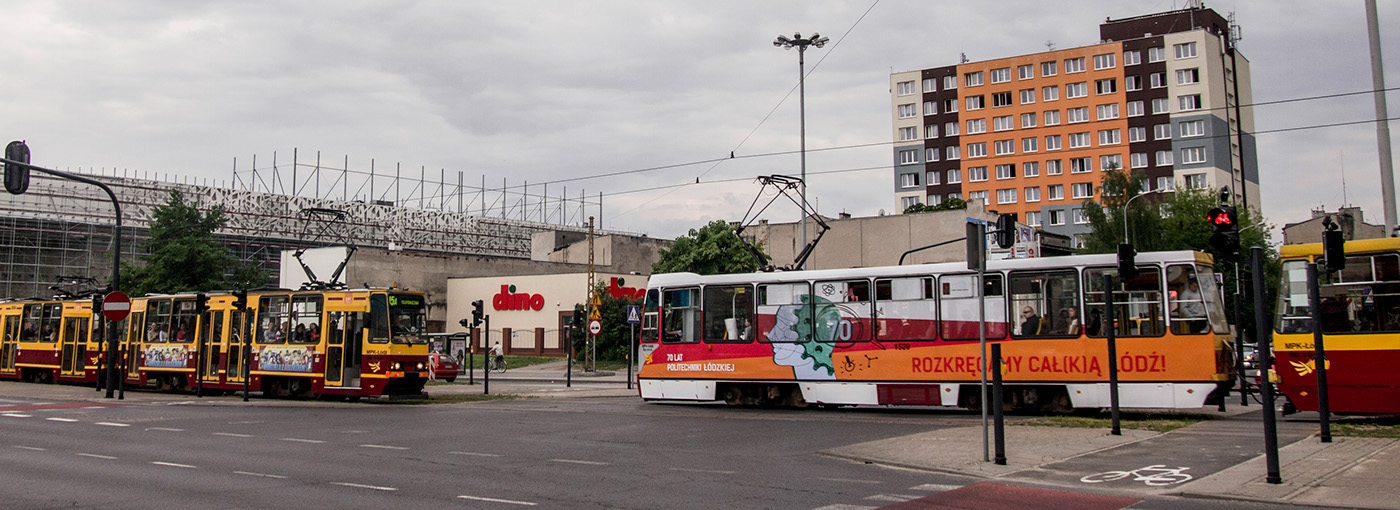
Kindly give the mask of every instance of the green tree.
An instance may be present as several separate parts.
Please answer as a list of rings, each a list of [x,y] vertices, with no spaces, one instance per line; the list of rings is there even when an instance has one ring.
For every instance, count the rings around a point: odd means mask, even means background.
[[[624,297],[614,297],[606,291],[606,286],[601,281],[596,283],[595,292],[599,297],[599,311],[601,318],[602,332],[597,336],[596,352],[598,361],[625,362],[631,340],[639,333],[635,328],[640,325],[632,325],[625,320],[628,305],[642,305],[642,299],[628,299]],[[574,328],[571,335],[574,348],[574,358],[576,362],[585,358],[586,342],[589,336],[587,326],[588,307],[584,305],[577,305],[574,310],[575,316],[583,317],[578,328]]]
[[[698,230],[692,228],[687,235],[679,237],[667,247],[660,250],[660,258],[652,267],[652,273],[691,272],[704,275],[751,272],[760,269],[759,264],[748,250],[745,242],[736,235],[733,228],[724,220],[715,220]],[[754,247],[761,252],[762,247]]]
[[[124,265],[122,275],[123,286],[133,295],[262,287],[266,281],[266,272],[255,263],[240,263],[229,250],[215,239],[214,232],[225,224],[226,220],[222,206],[215,206],[204,214],[192,204],[186,203],[182,193],[173,190],[168,202],[152,209],[153,220],[150,224],[149,238],[142,246],[147,253],[142,259],[142,265]]]
[[[929,205],[921,203],[912,205],[904,210],[904,214],[961,209],[966,209],[967,205],[965,201],[959,198],[954,197],[950,197],[935,205]]]

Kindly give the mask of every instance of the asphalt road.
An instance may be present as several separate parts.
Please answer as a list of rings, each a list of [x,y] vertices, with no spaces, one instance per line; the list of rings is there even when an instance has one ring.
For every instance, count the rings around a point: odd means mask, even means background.
[[[143,398],[129,405],[96,407],[90,402],[9,396],[0,383],[0,508],[418,508],[873,508],[921,499],[984,481],[969,477],[882,467],[821,456],[823,449],[979,422],[979,414],[905,409],[811,410],[745,409],[714,405],[646,405],[634,398],[535,399],[446,405],[334,404],[290,401],[250,406],[233,399]],[[1132,508],[1236,508],[1250,505],[1151,497]],[[1012,495],[1008,484],[986,494]]]

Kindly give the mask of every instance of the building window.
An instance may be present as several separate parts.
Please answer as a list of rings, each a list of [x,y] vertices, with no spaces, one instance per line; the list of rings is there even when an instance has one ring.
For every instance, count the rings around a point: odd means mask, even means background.
[[[1099,145],[1103,146],[1106,145],[1116,145],[1121,143],[1121,133],[1120,129],[1110,129],[1108,130],[1101,130],[1098,132],[1099,136]]]
[[[979,71],[977,72],[972,72],[964,74],[964,83],[966,87],[979,86],[983,84],[983,73]]]
[[[1096,93],[1100,95],[1117,93],[1116,80],[1111,78],[1109,79],[1104,79],[1096,80]]]
[[[1022,138],[1023,148],[1023,153],[1033,153],[1038,151],[1038,138],[1034,137]]]
[[[1035,103],[1035,94],[1034,89],[1022,89],[1019,94],[1020,96],[1020,104],[1031,104]]]
[[[1041,73],[1042,77],[1046,77],[1055,76],[1057,73],[1057,61],[1050,61],[1046,62],[1041,62]]]
[[[1014,117],[1010,115],[1002,116],[994,117],[994,131],[1006,131],[1014,129]]]
[[[1165,114],[1169,113],[1169,100],[1165,98],[1152,99],[1152,114]]]
[[[1055,101],[1059,99],[1059,86],[1047,86],[1042,88],[1042,97],[1043,101]]]
[[[1077,108],[1071,108],[1067,110],[1069,123],[1089,122],[1088,107],[1079,107]]]
[[[933,115],[937,115],[937,105],[936,101],[926,101],[923,103],[924,113],[925,116]]]
[[[922,80],[923,86],[923,92],[929,93],[936,92],[937,88],[937,80],[933,78],[927,78]]]
[[[987,204],[988,191],[982,190],[984,191],[973,191],[969,192],[968,197],[968,202],[975,201],[981,201],[984,205]]]
[[[1099,105],[1097,107],[1097,119],[1102,120],[1115,119],[1119,118],[1119,105],[1115,103],[1111,104]]]
[[[942,103],[944,113],[954,113],[958,111],[958,102],[956,98],[942,100],[944,101]]]
[[[955,146],[949,146],[945,148],[945,156],[947,160],[960,160],[960,146],[953,145]],[[956,182],[954,181],[948,181],[951,182]]]
[[[1088,220],[1084,213],[1083,208],[1073,208],[1072,211],[1073,222],[1076,224],[1084,224],[1088,223]]]
[[[1093,185],[1090,183],[1074,183],[1072,186],[1072,198],[1077,199],[1085,199],[1093,197]]]
[[[1123,168],[1121,155],[1117,154],[1113,154],[1109,155],[1100,155],[1100,167],[1102,171],[1107,171],[1121,169]]]
[[[960,129],[960,125],[956,122],[949,122],[944,124],[944,129],[945,135],[950,136],[955,136],[959,135]]]
[[[1092,165],[1091,160],[1089,157],[1070,158],[1071,168],[1071,173],[1087,173],[1092,170],[1091,165]]]
[[[1011,81],[1011,71],[1009,67],[1007,68],[1001,68],[990,70],[991,82],[992,84],[1001,83],[1005,83]]]
[[[955,75],[951,75],[943,77],[943,89],[948,90],[952,90],[957,88],[957,79]]]
[[[961,183],[960,173],[960,169],[952,169],[947,171],[947,184],[954,184]]]
[[[967,132],[970,134],[979,134],[985,132],[985,119],[969,119],[967,122]]]
[[[1196,120],[1194,121],[1187,121],[1179,123],[1180,135],[1183,138],[1202,136],[1204,136],[1204,120]]]
[[[1173,45],[1175,54],[1175,58],[1179,59],[1192,58],[1197,56],[1196,42],[1188,42]]]
[[[908,118],[912,118],[916,116],[916,104],[903,104],[898,106],[898,115],[900,119]]]
[[[1179,103],[1180,111],[1187,111],[1196,110],[1201,108],[1201,96],[1197,93],[1192,95],[1187,95],[1179,96]]]
[[[1110,69],[1116,67],[1116,54],[1103,54],[1093,56],[1095,70],[1099,70]]]
[[[918,197],[912,196],[907,197],[902,197],[902,207],[906,210],[920,203]]]
[[[1064,210],[1050,210],[1049,215],[1050,225],[1054,226],[1057,225],[1064,225]]]
[[[1171,134],[1170,124],[1159,124],[1154,126],[1154,140],[1167,140],[1172,138],[1172,132]]]
[[[1151,88],[1161,88],[1167,86],[1166,79],[1166,72],[1159,72],[1149,74],[1149,84]]]
[[[999,140],[994,142],[994,150],[996,155],[1001,156],[1014,154],[1014,140]]]
[[[1125,90],[1130,91],[1138,91],[1143,89],[1143,81],[1140,75],[1134,75],[1130,76],[1125,76]]]
[[[980,95],[968,96],[966,99],[966,110],[979,110],[985,108],[984,96]]]
[[[1047,190],[1048,200],[1064,200],[1064,185],[1060,184],[1047,186]]]
[[[1141,63],[1141,55],[1140,51],[1125,51],[1123,54],[1124,66],[1137,65]]]
[[[1173,153],[1169,150],[1155,152],[1156,166],[1169,166],[1173,165]]]
[[[1027,162],[1022,164],[1022,172],[1024,177],[1037,177],[1039,174],[1039,162]]]
[[[986,157],[987,155],[986,142],[982,142],[980,143],[974,143],[968,144],[968,148],[969,158],[973,158]]]
[[[1073,133],[1069,134],[1069,145],[1071,149],[1089,147],[1091,144],[1091,140],[1090,133],[1086,132],[1079,133]]]
[[[1017,190],[1013,188],[1014,189],[1001,189],[997,190],[997,204],[1011,204],[1017,202]]]
[[[1183,85],[1194,84],[1200,82],[1198,68],[1192,68],[1188,69],[1180,69],[1176,71],[1177,85]]]
[[[1033,65],[1029,64],[1018,66],[1018,79],[1023,80],[1033,79],[1034,77]]]
[[[1012,96],[1011,92],[1007,91],[1005,92],[997,92],[992,94],[993,102],[993,107],[1003,107],[1012,105]]]
[[[1146,128],[1140,126],[1138,127],[1130,127],[1128,130],[1129,142],[1141,142],[1146,141]]]
[[[1173,178],[1169,177],[1157,177],[1157,190],[1165,192],[1171,192],[1175,190],[1175,182]]]
[[[898,152],[899,162],[901,165],[918,163],[917,150],[902,150]]]
[[[1182,149],[1182,160],[1183,164],[1191,164],[1206,163],[1206,151],[1204,147],[1191,147]]]
[[[1074,83],[1066,84],[1066,98],[1076,98],[1087,97],[1087,82],[1078,82]]]
[[[1046,160],[1046,175],[1063,175],[1063,170],[1062,161],[1057,159],[1058,160]]]
[[[1130,161],[1132,168],[1136,169],[1139,168],[1144,168],[1148,166],[1148,159],[1146,153],[1132,153],[1130,156]]]
[[[1011,179],[1016,177],[1015,172],[1015,165],[1009,164],[1001,164],[995,166],[996,177],[998,180]]]
[[[975,167],[971,167],[967,168],[968,172],[968,182],[982,182],[988,180],[987,167],[983,166],[979,166]]]
[[[1037,227],[1041,226],[1041,213],[1037,211],[1033,211],[1025,213],[1026,223],[1028,226]]]
[[[1066,74],[1083,72],[1086,70],[1085,65],[1085,60],[1082,56],[1078,58],[1068,59],[1065,60],[1065,70]]]
[[[1048,135],[1045,137],[1046,147],[1047,150],[1059,150],[1062,148],[1061,135]]]
[[[1044,112],[1044,118],[1046,126],[1060,125],[1060,110],[1050,110]]]
[[[931,162],[935,162],[941,160],[939,148],[925,148],[926,156],[926,161]],[[933,179],[931,184],[937,184],[936,179]]]
[[[1153,47],[1148,49],[1148,62],[1150,63],[1161,62],[1165,60],[1165,47]]]
[[[938,125],[925,125],[925,138],[929,139],[938,138]]]
[[[926,181],[928,185],[932,186],[941,184],[941,172],[937,171],[927,171],[926,174]],[[936,203],[941,202],[941,200],[935,200],[930,203]],[[937,150],[935,149],[929,149],[932,150]]]
[[[1130,117],[1141,116],[1145,114],[1143,101],[1131,101],[1127,103],[1127,116]]]
[[[1025,113],[1021,115],[1021,128],[1031,128],[1036,127],[1036,114],[1032,112],[1033,113]]]
[[[900,186],[904,188],[914,187],[919,186],[918,177],[919,177],[917,173],[906,173],[904,174],[900,174]]]
[[[904,96],[913,94],[916,92],[915,85],[915,81],[897,82],[898,96]]]
[[[1026,202],[1040,202],[1040,187],[1028,187],[1024,189]]]
[[[1186,189],[1205,189],[1208,187],[1207,176],[1203,173],[1198,174],[1190,174],[1184,175],[1184,185]]]
[[[912,126],[908,127],[899,127],[899,141],[906,141],[913,140],[917,138],[917,128]]]

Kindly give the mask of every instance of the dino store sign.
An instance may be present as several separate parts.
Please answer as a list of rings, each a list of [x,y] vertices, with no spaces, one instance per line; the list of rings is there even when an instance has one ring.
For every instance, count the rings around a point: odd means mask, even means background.
[[[494,295],[492,301],[493,308],[498,311],[541,311],[545,305],[545,297],[541,294],[534,294],[527,292],[520,292],[516,285],[510,284],[501,284],[499,292]],[[605,290],[611,297],[619,299],[638,299],[645,295],[645,288],[624,287],[625,280],[612,276]]]

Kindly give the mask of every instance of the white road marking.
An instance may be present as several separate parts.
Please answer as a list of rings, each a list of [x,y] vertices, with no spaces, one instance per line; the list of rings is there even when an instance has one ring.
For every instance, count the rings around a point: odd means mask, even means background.
[[[78,453],[75,455],[81,456],[95,458],[110,460],[114,460],[118,458],[117,457],[85,453]]]
[[[873,510],[879,507],[860,506],[854,505],[837,504],[835,505],[831,505],[820,507],[814,510]]]
[[[878,494],[863,498],[867,500],[895,502],[896,503],[910,501],[918,498],[918,496],[905,495],[899,494]]]
[[[325,443],[325,441],[321,440],[308,439],[294,438],[279,438],[283,441],[296,442],[309,443],[316,444]]]
[[[836,482],[852,483],[867,484],[879,484],[883,483],[882,481],[868,480],[855,479],[833,478],[822,478],[820,477],[817,479],[822,480]]]
[[[197,469],[197,466],[174,463],[156,461],[152,461],[151,464],[172,467],[176,467],[190,469]]]
[[[17,445],[12,446],[15,448],[34,451],[48,451],[44,448],[34,447],[29,446]]]
[[[265,422],[260,420],[259,420],[256,420],[252,421],[243,421],[227,422],[230,424],[260,424]]]
[[[498,454],[484,453],[471,452],[451,451],[450,454],[462,455],[467,456],[492,457],[502,457]]]
[[[112,422],[96,422],[95,425],[103,426],[118,427],[129,427],[131,424]]]
[[[521,501],[493,498],[479,497],[464,495],[459,495],[458,498],[478,501],[510,504],[526,506],[536,506],[537,503],[525,501]]]
[[[230,437],[249,438],[254,436],[246,434],[231,433],[221,432],[215,432],[211,434],[214,435],[225,436]]]
[[[244,475],[260,477],[278,479],[284,479],[288,478],[287,476],[268,474],[251,472],[239,471],[235,471],[232,473]]]
[[[594,465],[602,466],[605,465],[610,465],[610,463],[606,462],[589,461],[585,460],[563,459],[549,459],[550,462],[569,463],[573,464]]]
[[[54,417],[50,417],[45,419],[49,421],[64,422],[77,422],[77,419],[67,418]]]
[[[32,415],[16,413],[4,413],[0,415],[1,416],[20,418],[27,418],[32,417]]]
[[[944,492],[959,489],[963,487],[959,485],[931,484],[922,484],[910,488],[910,490],[914,490],[936,492]]]
[[[361,444],[360,447],[371,448],[385,449],[396,450],[405,450],[409,449],[408,447],[394,446],[385,445],[365,444]]]
[[[673,471],[688,472],[703,473],[722,474],[736,474],[736,471],[718,470],[690,469],[691,468],[669,468]]]
[[[145,430],[152,431],[160,431],[179,432],[183,432],[184,429],[175,428],[153,427]]]
[[[384,487],[351,483],[343,482],[330,482],[331,484],[350,487],[362,488],[383,491],[395,491],[398,489],[391,487]]]

